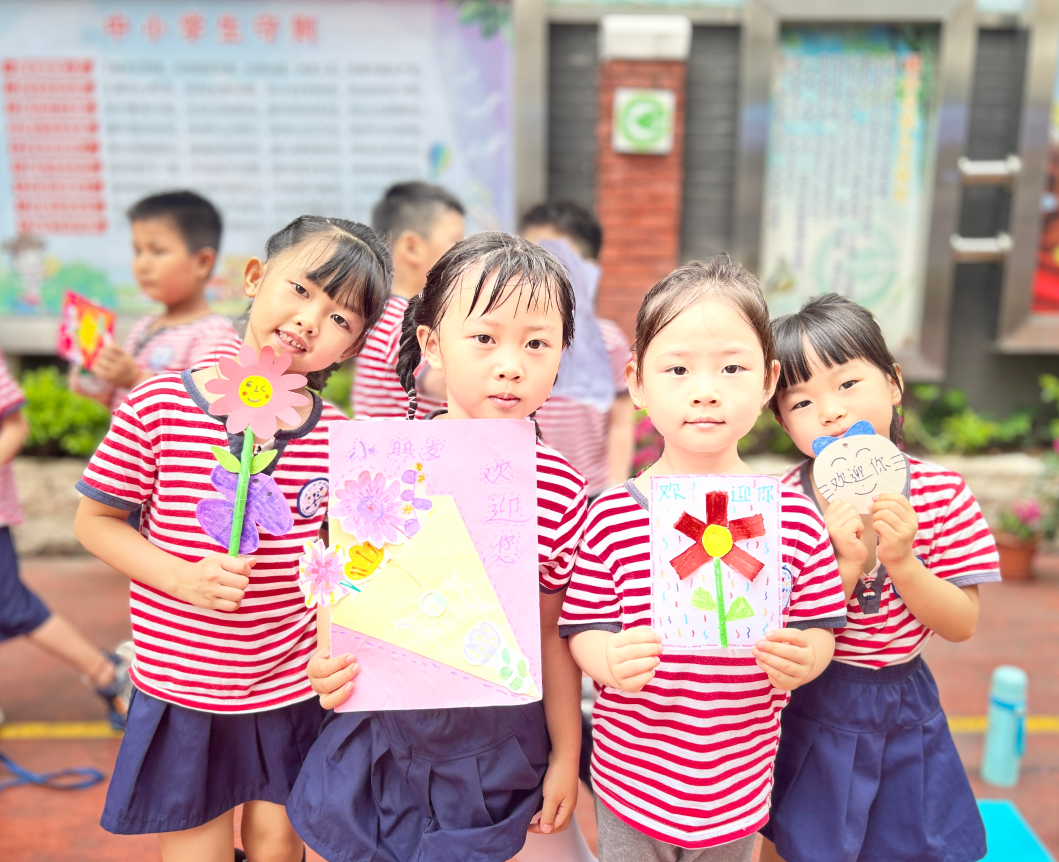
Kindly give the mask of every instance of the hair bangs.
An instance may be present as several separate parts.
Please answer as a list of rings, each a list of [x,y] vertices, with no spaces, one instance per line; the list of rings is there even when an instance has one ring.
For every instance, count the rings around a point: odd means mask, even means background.
[[[367,320],[374,318],[377,297],[374,292],[364,289],[367,274],[375,263],[375,258],[371,250],[363,243],[345,234],[335,233],[326,244],[322,243],[319,256],[310,263],[311,268],[305,275],[331,299]]]

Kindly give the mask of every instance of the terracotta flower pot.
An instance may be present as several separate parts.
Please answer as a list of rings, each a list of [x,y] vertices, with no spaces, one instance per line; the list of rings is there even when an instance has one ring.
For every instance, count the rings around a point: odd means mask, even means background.
[[[1032,578],[1032,564],[1037,549],[1038,539],[1023,541],[1013,534],[997,530],[994,534],[999,554],[1001,575],[1004,580],[1026,580]]]

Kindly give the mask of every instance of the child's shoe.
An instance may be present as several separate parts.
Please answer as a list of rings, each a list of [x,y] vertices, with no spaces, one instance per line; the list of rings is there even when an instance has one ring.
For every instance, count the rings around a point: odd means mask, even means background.
[[[95,688],[95,692],[107,703],[109,721],[113,729],[124,731],[132,690],[132,684],[129,672],[134,656],[133,646],[130,641],[120,645],[115,654],[104,653],[113,664],[115,671],[115,678],[108,686]]]

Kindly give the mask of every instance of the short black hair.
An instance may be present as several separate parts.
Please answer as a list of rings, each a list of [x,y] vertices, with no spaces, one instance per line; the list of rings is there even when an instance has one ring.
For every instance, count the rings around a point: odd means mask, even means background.
[[[393,241],[407,230],[426,238],[444,211],[449,210],[464,216],[465,209],[457,197],[442,187],[419,181],[412,181],[392,185],[374,207],[372,213],[372,227],[377,234],[392,247]]]
[[[567,236],[577,244],[582,255],[591,259],[598,259],[603,239],[603,232],[600,223],[591,211],[571,200],[556,200],[540,203],[530,208],[522,217],[520,224],[520,232],[529,227],[546,225],[554,227],[557,231]]]
[[[219,212],[210,201],[192,191],[180,190],[151,195],[137,202],[128,210],[127,215],[130,222],[158,219],[168,219],[173,222],[191,254],[205,248],[210,248],[219,251],[222,232],[222,221]]]

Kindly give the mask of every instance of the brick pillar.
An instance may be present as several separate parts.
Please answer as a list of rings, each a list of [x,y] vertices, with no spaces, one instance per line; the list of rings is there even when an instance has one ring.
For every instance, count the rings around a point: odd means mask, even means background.
[[[616,321],[631,339],[634,334],[636,314],[647,290],[679,264],[684,164],[686,62],[669,60],[613,59],[600,62],[598,96],[596,210],[605,233],[601,257],[602,277],[597,306],[599,316]],[[662,89],[674,91],[676,98],[673,149],[665,155],[616,154],[612,147],[612,121],[615,88]]]

